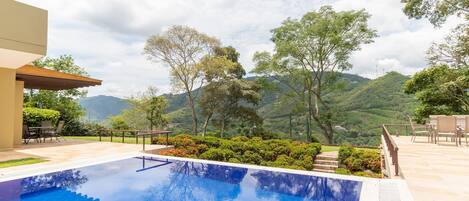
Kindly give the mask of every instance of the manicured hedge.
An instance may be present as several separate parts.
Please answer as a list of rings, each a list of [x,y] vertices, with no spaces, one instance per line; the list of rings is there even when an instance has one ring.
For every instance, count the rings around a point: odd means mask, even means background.
[[[173,156],[197,158],[211,160],[238,163],[242,163],[259,165],[306,170],[312,170],[313,166],[313,161],[316,155],[320,153],[321,147],[320,143],[307,143],[289,140],[281,140],[277,139],[269,140],[263,140],[260,138],[235,137],[231,139],[224,139],[213,137],[196,137],[188,135],[180,135],[169,138],[169,143],[175,147],[175,149],[161,152],[160,154]],[[155,139],[153,143],[160,144],[165,144],[166,140],[163,136]]]
[[[358,176],[381,177],[381,159],[379,150],[365,149],[355,148],[351,146],[342,146],[339,151],[339,163],[341,168],[337,169],[335,173],[344,174],[353,174]]]
[[[58,120],[60,116],[60,112],[56,111],[57,110],[44,109],[29,107],[25,107],[23,110],[23,119],[25,124],[29,126],[40,126],[41,122],[44,121],[52,121],[53,124],[57,123]]]

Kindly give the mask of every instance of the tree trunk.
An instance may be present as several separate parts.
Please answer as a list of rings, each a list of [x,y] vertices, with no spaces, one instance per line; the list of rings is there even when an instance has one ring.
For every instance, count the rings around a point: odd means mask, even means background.
[[[204,123],[202,136],[205,136],[206,134],[207,128],[212,115],[213,114],[211,114],[207,115],[207,116]]]
[[[289,114],[289,134],[291,140],[293,138],[292,133],[292,114]]]
[[[306,92],[308,93],[307,97],[308,101],[307,100],[308,106],[308,112],[306,120],[307,126],[306,124],[307,134],[307,141],[310,142],[311,142],[312,131],[311,127],[312,119],[311,120],[312,112],[312,100],[311,93],[310,91]]]
[[[323,132],[328,144],[332,144],[333,142],[333,132],[332,123],[330,119],[326,119],[326,120],[320,118],[321,113],[319,107],[319,102],[321,101],[321,103],[325,104],[325,103],[320,100],[320,96],[316,94],[315,97],[315,112],[312,113],[312,115],[313,119],[317,122],[319,127]],[[326,106],[328,105],[324,105],[327,111],[329,108]]]
[[[193,97],[192,92],[188,91],[189,106],[190,106],[192,114],[192,133],[193,135],[197,135],[197,129],[198,131],[197,124],[197,117],[196,113],[194,100]]]
[[[223,118],[225,118],[223,114],[221,122],[220,137],[223,138],[225,127],[225,119]]]

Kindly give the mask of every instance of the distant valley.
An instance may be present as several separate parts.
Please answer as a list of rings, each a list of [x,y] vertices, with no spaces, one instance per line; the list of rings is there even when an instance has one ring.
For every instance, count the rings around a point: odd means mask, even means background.
[[[340,75],[339,82],[343,82],[343,88],[326,94],[329,100],[337,103],[338,123],[337,127],[354,133],[356,134],[338,135],[338,141],[357,141],[356,144],[375,144],[379,142],[379,137],[371,137],[367,135],[379,136],[379,125],[385,123],[396,123],[405,121],[405,116],[413,111],[415,104],[414,97],[403,93],[402,88],[403,83],[410,78],[396,72],[392,72],[381,77],[371,80],[357,75],[345,74]],[[289,132],[289,108],[279,106],[276,101],[281,96],[280,92],[263,91],[262,94],[262,100],[257,107],[257,111],[264,119],[264,127],[271,131],[285,134]],[[120,114],[121,111],[129,107],[125,99],[109,96],[95,96],[80,100],[80,104],[86,111],[85,119],[101,122],[111,116]],[[190,112],[186,106],[186,94],[163,94],[168,99],[169,105],[167,111],[173,125],[177,125],[177,129],[182,132],[189,131],[191,124]],[[302,114],[292,114],[292,130],[298,139],[304,132],[304,119]],[[317,137],[320,138],[319,130],[313,126]],[[246,79],[256,79],[252,77]],[[286,89],[279,88],[281,91]]]

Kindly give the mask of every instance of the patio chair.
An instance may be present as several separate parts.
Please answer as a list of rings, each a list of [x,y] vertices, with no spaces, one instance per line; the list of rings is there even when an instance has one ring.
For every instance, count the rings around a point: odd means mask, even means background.
[[[415,142],[417,136],[423,136],[427,137],[427,141],[430,142],[431,137],[431,133],[426,125],[415,125],[410,116],[408,116],[409,121],[411,128],[412,135],[411,140],[413,142]]]
[[[51,130],[49,134],[52,140],[53,137],[55,137],[57,141],[61,141],[58,139],[61,138],[65,141],[65,138],[62,136],[61,135],[64,125],[64,121],[59,121],[59,122],[55,130]]]
[[[465,118],[463,130],[461,130],[461,135],[464,136],[466,142],[466,146],[468,145],[468,141],[467,138],[469,135],[469,115],[465,115]]]
[[[458,145],[458,141],[457,139],[458,135],[457,122],[456,117],[452,116],[438,116],[436,132],[436,139],[438,144],[439,142],[439,138],[443,136],[445,137],[449,137],[455,141],[456,143],[456,145]]]
[[[53,129],[52,122],[50,121],[43,121],[42,120],[40,128],[41,126],[41,129],[39,131],[40,136],[44,139],[44,143],[46,138],[51,138],[52,141],[52,139],[51,134],[53,130],[52,127]]]
[[[24,142],[24,144],[28,144],[30,140],[34,139],[35,140],[37,141],[35,142],[39,142],[39,138],[40,138],[39,134],[35,132],[32,132],[30,131],[28,126],[27,125],[23,125],[22,137]]]

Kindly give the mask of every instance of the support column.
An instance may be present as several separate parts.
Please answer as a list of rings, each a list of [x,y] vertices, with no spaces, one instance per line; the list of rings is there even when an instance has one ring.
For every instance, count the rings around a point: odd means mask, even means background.
[[[15,129],[15,101],[16,73],[16,69],[9,69],[0,67],[0,150],[11,149],[13,148],[13,141]]]
[[[24,88],[24,82],[22,81],[16,81],[15,92],[15,123],[14,142],[14,146],[18,146],[22,144],[23,122],[23,108]]]

